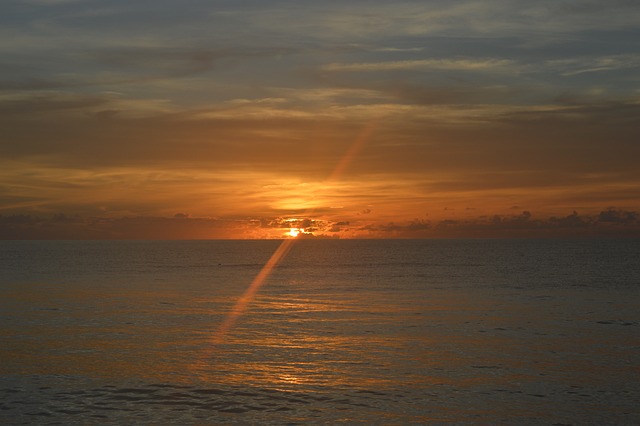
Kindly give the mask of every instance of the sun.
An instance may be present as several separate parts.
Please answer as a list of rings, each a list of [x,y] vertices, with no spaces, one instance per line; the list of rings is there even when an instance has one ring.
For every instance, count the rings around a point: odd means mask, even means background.
[[[296,237],[302,233],[304,232],[304,230],[300,228],[290,228],[289,232],[286,234],[288,235],[295,238]]]

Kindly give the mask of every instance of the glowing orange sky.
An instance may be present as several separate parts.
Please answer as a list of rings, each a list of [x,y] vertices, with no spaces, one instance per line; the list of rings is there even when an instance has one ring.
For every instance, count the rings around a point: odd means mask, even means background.
[[[3,34],[0,82],[0,238],[281,238],[296,226],[317,237],[436,237],[593,235],[638,235],[640,202],[640,103],[637,70],[640,63],[637,29],[640,8],[630,2],[584,7],[516,1],[507,5],[491,1],[369,2],[358,4],[295,4],[266,1],[231,4],[157,1],[151,14],[146,3],[120,1],[83,3],[33,1],[28,9],[11,3],[1,19]]]

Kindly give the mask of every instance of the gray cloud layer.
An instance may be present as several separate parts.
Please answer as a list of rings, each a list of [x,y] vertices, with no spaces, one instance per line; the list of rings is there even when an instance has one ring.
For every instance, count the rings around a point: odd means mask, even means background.
[[[0,25],[0,211],[10,215],[68,212],[92,217],[105,207],[123,214],[161,216],[170,211],[236,211],[245,196],[260,219],[277,217],[278,209],[301,213],[305,209],[268,200],[257,180],[270,185],[277,175],[292,182],[323,182],[365,127],[375,125],[375,131],[341,178],[353,186],[327,197],[328,202],[351,206],[351,217],[326,219],[329,228],[351,221],[372,202],[384,204],[391,211],[404,202],[415,216],[442,209],[452,201],[472,207],[484,200],[503,215],[505,207],[517,203],[548,216],[583,208],[592,216],[612,205],[627,211],[638,211],[640,139],[640,7],[636,1],[441,1],[237,1],[11,0],[4,3]],[[361,226],[386,232],[387,217]],[[315,211],[332,213],[333,205],[321,205]]]

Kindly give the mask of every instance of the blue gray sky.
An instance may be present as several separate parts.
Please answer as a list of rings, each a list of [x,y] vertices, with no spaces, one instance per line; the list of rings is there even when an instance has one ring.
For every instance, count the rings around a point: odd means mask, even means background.
[[[324,1],[4,0],[0,22],[0,236],[6,238],[278,238],[296,226],[319,237],[359,237],[493,236],[638,234],[640,201],[640,5],[637,1]]]

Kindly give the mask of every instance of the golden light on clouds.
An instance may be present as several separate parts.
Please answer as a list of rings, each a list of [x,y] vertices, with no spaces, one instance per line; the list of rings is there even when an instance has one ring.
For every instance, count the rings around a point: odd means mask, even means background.
[[[304,233],[304,229],[296,228],[291,228],[288,233],[288,237],[289,236],[294,238],[297,237],[302,233]]]
[[[633,36],[639,11],[629,3],[585,8],[554,5],[539,6],[524,1],[498,7],[492,2],[433,3],[369,2],[367,18],[347,4],[317,4],[292,9],[267,1],[243,5],[191,5],[188,14],[175,22],[176,4],[159,0],[150,15],[136,2],[120,4],[114,11],[96,10],[81,2],[54,2],[17,13],[10,4],[3,20],[4,41],[0,46],[5,66],[0,68],[0,235],[4,238],[281,238],[290,231],[285,218],[313,221],[304,234],[325,237],[411,237],[496,235],[610,233],[625,235],[637,233],[640,204],[639,140],[638,47]],[[582,225],[571,227],[572,220],[574,210]],[[595,31],[608,31],[609,38],[594,37]]]

